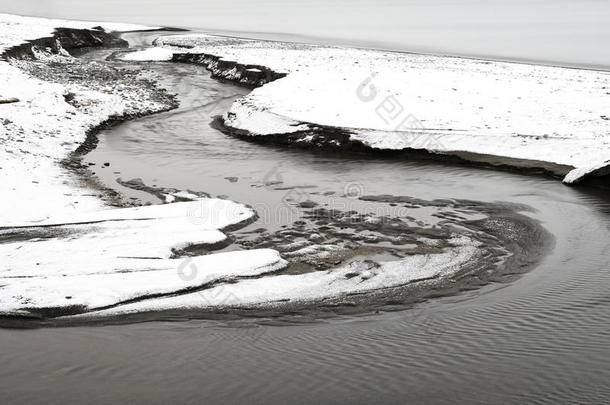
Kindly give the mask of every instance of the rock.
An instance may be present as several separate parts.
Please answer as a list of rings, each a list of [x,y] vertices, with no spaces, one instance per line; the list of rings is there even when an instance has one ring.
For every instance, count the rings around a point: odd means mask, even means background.
[[[309,200],[297,204],[302,208],[313,208],[317,206],[318,205],[316,202]]]
[[[321,235],[316,233],[309,235],[309,240],[315,242],[320,242],[324,240],[325,238]]]

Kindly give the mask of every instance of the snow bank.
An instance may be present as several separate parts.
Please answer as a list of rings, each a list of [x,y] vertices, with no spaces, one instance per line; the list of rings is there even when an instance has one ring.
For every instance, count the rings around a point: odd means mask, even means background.
[[[351,139],[377,149],[420,149],[463,156],[465,151],[486,161],[486,156],[510,158],[509,164],[543,168],[564,175],[573,168],[588,167],[591,161],[606,161],[610,155],[610,122],[606,116],[610,108],[610,77],[608,72],[470,59],[294,44],[280,42],[245,40],[205,35],[188,34],[159,38],[156,43],[178,53],[207,54],[238,63],[263,65],[289,75],[259,88],[235,103],[225,117],[226,126],[255,135],[273,135],[306,131],[317,125],[343,128],[352,134]]]
[[[464,237],[452,239],[453,247],[447,249],[444,253],[415,255],[396,261],[380,263],[378,267],[362,262],[356,262],[334,269],[298,275],[271,275],[258,278],[241,280],[236,283],[226,283],[193,293],[125,304],[119,307],[87,314],[87,316],[110,316],[149,311],[159,311],[186,308],[191,309],[207,309],[215,307],[236,307],[271,306],[299,302],[310,302],[334,297],[345,298],[349,295],[370,292],[381,289],[402,286],[410,283],[425,282],[443,277],[448,277],[465,268],[469,263],[477,260],[479,254],[478,243]]]
[[[255,214],[252,210],[234,202],[216,199],[204,199],[196,201],[145,207],[109,210],[66,218],[69,222],[49,221],[38,224],[19,224],[15,227],[0,229],[0,237],[6,241],[0,245],[0,254],[3,258],[0,268],[0,313],[34,312],[42,308],[52,308],[56,311],[67,311],[76,306],[79,312],[153,295],[169,294],[221,281],[229,281],[236,277],[250,277],[282,269],[286,264],[276,251],[266,249],[215,254],[184,259],[173,258],[173,251],[193,245],[212,245],[227,239],[221,229],[250,219]]]
[[[242,276],[250,277],[279,270],[285,266],[284,262],[276,251],[270,250],[231,252],[193,258],[189,265],[202,270],[194,273],[192,277],[181,276],[180,270],[183,260],[148,260],[148,265],[142,261],[132,260],[131,267],[140,269],[134,271],[87,274],[40,276],[25,278],[0,278],[0,282],[4,284],[0,298],[0,310],[4,313],[19,313],[34,312],[38,309],[52,309],[56,311],[72,311],[83,312],[97,308],[116,305],[126,301],[176,293],[216,283],[229,281]],[[85,268],[87,263],[81,263]]]

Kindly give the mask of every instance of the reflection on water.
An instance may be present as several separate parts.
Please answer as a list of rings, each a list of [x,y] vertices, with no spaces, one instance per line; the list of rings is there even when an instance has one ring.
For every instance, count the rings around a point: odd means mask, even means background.
[[[154,0],[24,0],[18,1],[0,0],[0,11],[53,17],[133,22],[238,32],[255,32],[254,36],[386,48],[406,51],[442,53],[533,60],[590,66],[610,66],[610,51],[606,45],[610,37],[610,6],[606,0],[515,0],[511,1],[493,0],[337,0],[330,2],[319,0],[252,1],[248,0]]]

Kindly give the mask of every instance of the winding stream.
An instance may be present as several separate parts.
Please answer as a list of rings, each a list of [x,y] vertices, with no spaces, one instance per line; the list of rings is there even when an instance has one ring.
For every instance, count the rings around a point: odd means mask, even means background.
[[[555,179],[471,167],[352,154],[341,155],[260,145],[229,137],[209,126],[212,116],[223,113],[235,98],[247,93],[246,89],[212,80],[202,66],[156,63],[151,67],[163,76],[163,84],[180,95],[180,109],[122,124],[100,134],[98,148],[84,157],[102,183],[140,201],[158,202],[158,198],[137,188],[139,184],[161,188],[192,189],[255,206],[260,218],[248,227],[232,233],[235,242],[223,249],[240,249],[267,243],[288,243],[277,236],[316,209],[367,212],[378,217],[404,217],[424,228],[443,220],[455,225],[466,219],[479,219],[483,210],[467,211],[460,201],[477,202],[478,207],[506,207],[536,221],[551,235],[531,271],[504,274],[497,282],[470,283],[457,294],[443,294],[400,311],[340,313],[327,317],[305,312],[277,318],[265,313],[254,319],[187,320],[167,312],[156,322],[30,330],[0,330],[0,345],[14,349],[0,352],[0,388],[0,402],[16,391],[24,401],[45,396],[51,403],[128,401],[132,403],[241,402],[286,403],[300,397],[306,403],[336,403],[336,397],[352,403],[402,403],[424,400],[428,403],[603,403],[610,398],[610,241],[610,197],[607,191],[566,187]],[[348,229],[342,240],[383,247],[373,255],[383,261],[399,244],[378,239],[370,244],[356,238],[363,229]],[[453,207],[440,209],[433,201],[454,201]],[[94,385],[99,395],[90,396]]]

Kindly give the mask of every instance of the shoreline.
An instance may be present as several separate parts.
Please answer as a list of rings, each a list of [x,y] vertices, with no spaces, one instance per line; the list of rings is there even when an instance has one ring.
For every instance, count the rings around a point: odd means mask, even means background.
[[[152,26],[178,32],[199,32],[220,37],[236,38],[263,41],[279,41],[297,44],[304,44],[327,45],[339,48],[351,48],[365,50],[371,50],[404,54],[422,55],[470,59],[508,63],[512,63],[585,70],[590,70],[602,72],[610,72],[610,65],[600,64],[591,65],[585,63],[581,64],[547,59],[536,59],[513,57],[514,58],[493,54],[457,53],[413,45],[410,49],[389,46],[386,42],[379,41],[353,40],[347,38],[283,32],[249,31],[230,30],[179,24],[169,27],[153,22]],[[40,15],[22,14],[10,13],[12,15],[44,19],[50,19],[59,18]],[[89,20],[78,18],[69,21],[87,22]],[[112,19],[100,22],[113,23]],[[412,48],[420,48],[415,50]]]
[[[345,152],[361,154],[372,158],[381,156],[393,159],[407,158],[417,161],[443,162],[452,165],[459,165],[469,167],[476,167],[526,175],[537,175],[560,180],[573,168],[569,166],[561,165],[540,161],[530,161],[523,159],[516,159],[493,155],[479,155],[466,152],[453,155],[443,155],[421,149],[409,148],[398,150],[373,148],[357,140],[349,140],[349,132],[343,132],[344,128],[316,128],[310,131],[288,135],[254,135],[226,126],[222,116],[216,116],[212,123],[213,127],[228,135],[233,136],[245,141],[266,145],[272,145],[297,149],[316,150],[327,152]],[[589,184],[587,180],[578,186],[585,186]],[[305,138],[312,137],[315,139],[302,142]],[[333,133],[337,136],[328,136]]]
[[[405,146],[402,150],[408,154],[416,154],[434,159],[438,154],[440,160],[448,160],[453,163],[487,167],[526,173],[546,172],[552,177],[564,176],[564,182],[574,184],[585,181],[583,185],[606,188],[605,178],[597,179],[600,175],[607,178],[610,171],[610,163],[597,163],[589,172],[582,168],[578,169],[573,166],[536,159],[529,159],[463,150],[445,151],[431,150],[426,148]],[[351,149],[355,148],[364,151],[394,154],[394,147],[386,149],[374,146],[363,139],[357,139],[356,132],[369,131],[370,129],[323,125],[312,122],[297,121],[292,125],[305,127],[309,129],[292,137],[279,133],[271,136],[272,140],[263,140],[270,135],[261,135],[246,129],[232,126],[226,114],[221,118],[216,119],[214,124],[225,133],[246,139],[251,138],[262,143],[272,143],[283,145],[294,143],[300,146],[307,142],[313,136],[321,142],[311,142],[314,147],[321,146],[340,151],[344,147]],[[212,77],[231,82],[250,88],[256,88],[285,77],[289,73],[278,72],[271,68],[260,64],[243,64],[237,61],[227,61],[221,56],[203,53],[181,53],[172,51],[172,62],[193,63],[203,65],[212,73]],[[489,62],[489,60],[459,55],[440,55],[430,54],[430,56]],[[323,139],[327,133],[345,133],[347,141],[340,145],[336,145],[337,139],[332,136],[328,139]],[[109,121],[124,121],[149,114],[149,112],[117,118],[110,117]],[[152,28],[145,31],[185,32],[183,28]],[[57,38],[55,34],[51,37],[30,41],[33,46],[40,42],[46,43]],[[153,45],[163,48],[163,36],[153,40]],[[396,51],[387,52],[409,55],[428,55],[414,52]],[[98,128],[93,128],[87,132],[95,132],[106,127],[109,123],[101,123]],[[257,41],[245,38],[215,35],[229,39],[243,39],[247,41]],[[503,61],[499,62],[523,65],[521,61]],[[563,69],[584,70],[576,67],[556,66]],[[85,140],[84,145],[95,141],[94,136]],[[4,51],[4,56],[13,51],[17,46]],[[379,51],[375,49],[361,48],[365,51]],[[271,40],[261,40],[270,43],[278,42]],[[259,70],[262,72],[249,72],[253,70]],[[532,66],[543,66],[533,63]],[[190,34],[197,36],[196,32]],[[565,176],[571,171],[570,176]]]
[[[359,140],[349,138],[354,134],[353,128],[327,126],[306,122],[300,122],[296,125],[306,125],[310,129],[289,134],[260,135],[228,125],[224,115],[215,117],[211,125],[228,135],[235,136],[243,140],[266,144],[308,149],[319,149],[338,152],[344,151],[368,153],[385,156],[402,156],[426,160],[448,162],[452,164],[460,164],[526,174],[541,174],[560,179],[566,176],[575,167],[546,161],[515,158],[499,155],[482,154],[465,151],[458,151],[447,154],[440,154],[420,148],[407,148],[399,150],[374,148]],[[266,66],[240,63],[232,61],[225,61],[219,56],[211,54],[183,53],[172,53],[171,62],[178,63],[191,63],[204,66],[215,80],[230,82],[253,89],[287,76],[285,73],[279,73]],[[602,180],[589,177],[581,181],[581,185],[605,188],[610,186]],[[258,69],[263,72],[247,76],[248,69]],[[152,44],[157,46],[156,39]]]
[[[522,58],[511,58],[488,54],[463,54],[440,51],[424,50],[418,51],[402,50],[389,47],[368,45],[353,43],[348,40],[343,40],[339,38],[319,37],[307,35],[249,31],[244,32],[238,31],[213,30],[204,28],[183,26],[185,27],[178,28],[195,33],[203,33],[212,36],[271,42],[284,42],[305,45],[313,45],[327,46],[339,48],[346,48],[376,51],[409,55],[414,55],[435,56],[447,58],[467,59],[498,62],[552,67],[569,69],[588,70],[598,72],[610,72],[610,65],[603,65],[571,64],[568,62],[561,62],[549,60],[542,60]],[[299,39],[291,40],[284,39],[287,37],[296,37]]]
[[[185,35],[161,37],[155,41],[156,50],[167,52],[167,56],[159,56],[163,60],[184,61],[204,65],[216,77],[257,86],[254,92],[235,103],[228,113],[223,116],[227,130],[242,135],[279,137],[308,132],[343,131],[372,149],[424,149],[437,154],[456,155],[466,160],[482,161],[493,165],[495,161],[514,166],[536,166],[564,176],[564,183],[577,183],[588,177],[603,176],[610,165],[609,156],[603,153],[608,143],[604,134],[604,115],[595,116],[594,110],[599,108],[606,99],[600,94],[599,104],[586,106],[593,111],[575,113],[573,118],[564,116],[569,110],[541,102],[545,111],[552,106],[565,123],[559,123],[557,133],[538,132],[551,117],[537,117],[533,129],[514,132],[482,131],[427,124],[422,116],[413,117],[408,130],[400,132],[386,127],[373,115],[363,120],[360,116],[370,115],[363,104],[369,103],[368,95],[358,93],[364,90],[380,93],[377,73],[360,83],[355,82],[351,90],[341,83],[340,76],[332,80],[315,65],[328,58],[340,72],[351,57],[371,58],[371,64],[385,60],[392,61],[392,54],[377,51],[307,45],[298,46],[284,42],[251,40],[192,33]],[[568,84],[573,81],[570,75],[577,77],[589,71],[591,76],[587,80],[604,83],[606,71],[598,78],[595,71],[498,62],[458,57],[455,63],[471,69],[482,69],[490,75],[509,67],[523,77],[512,78],[507,72],[508,79],[528,80],[528,69],[540,76],[538,83],[539,90],[524,87],[525,91],[540,91],[543,96],[545,89],[565,76]],[[343,119],[334,119],[318,105],[320,99],[329,98],[337,100],[327,102],[355,110]],[[289,77],[267,78],[254,83],[246,75],[249,66],[263,66],[265,70],[289,75]],[[494,95],[485,93],[485,89],[474,87],[474,91],[482,100],[467,103],[480,102],[494,111]],[[401,54],[397,63],[409,64],[410,56],[421,63],[432,63],[422,54]],[[515,106],[525,115],[512,118],[526,121],[535,116],[519,102]],[[287,97],[290,93],[312,91],[305,100],[296,101]],[[297,62],[296,55],[322,59],[303,66]],[[478,125],[495,126],[498,117],[492,119],[491,114],[483,112],[491,121],[482,120]],[[448,58],[435,56],[430,59],[434,63],[451,63]],[[357,92],[361,101],[347,99],[349,90]],[[456,97],[438,88],[438,97]],[[340,97],[324,90],[322,86],[331,86]],[[353,74],[346,71],[343,80],[354,81]],[[142,60],[159,60],[152,56],[148,59],[145,52],[140,52]],[[569,90],[585,94],[588,90],[580,90],[580,85]],[[468,118],[458,115],[457,119],[468,125]],[[584,118],[591,120],[583,129],[581,122]],[[464,114],[481,114],[464,108]],[[282,50],[290,57],[286,60],[280,57]],[[382,81],[388,87],[393,79]],[[512,119],[510,109],[506,120]],[[570,132],[577,127],[581,133]],[[371,75],[365,69],[362,76]],[[432,113],[438,108],[431,105]],[[594,130],[593,138],[587,133]],[[305,135],[300,142],[309,140]],[[503,143],[503,150],[496,149]],[[532,106],[539,104],[529,100]],[[446,68],[439,64],[440,71]]]

